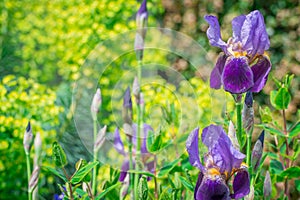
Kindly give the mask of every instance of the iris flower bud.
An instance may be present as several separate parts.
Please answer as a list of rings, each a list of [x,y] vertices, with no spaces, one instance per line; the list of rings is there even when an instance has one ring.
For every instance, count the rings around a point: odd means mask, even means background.
[[[102,129],[99,130],[96,140],[95,144],[94,144],[96,151],[98,151],[105,141],[105,136],[107,128],[106,124]]]
[[[37,186],[39,177],[40,168],[37,166],[36,166],[32,174],[31,175],[29,183],[29,190],[32,191],[33,191],[36,186]]]
[[[24,134],[23,144],[24,148],[26,154],[29,154],[30,152],[31,146],[32,148],[33,138],[32,130],[31,126],[30,121],[29,121]]]
[[[148,1],[144,0],[143,1],[137,13],[136,18],[136,22],[138,30],[137,30],[135,39],[134,44],[134,48],[136,52],[136,55],[138,60],[142,60],[143,56],[144,42],[146,34],[146,29],[148,16],[147,7],[146,5]]]
[[[240,149],[240,146],[237,139],[236,134],[235,128],[233,123],[231,120],[229,123],[228,132],[228,136],[230,139],[233,145],[236,149]]]
[[[254,146],[251,157],[251,162],[253,169],[254,173],[257,170],[260,164],[261,158],[263,153],[264,137],[264,132],[263,130],[259,137]]]
[[[138,103],[139,105],[140,95],[140,86],[138,80],[138,79],[136,76],[134,79],[132,90],[133,88],[133,94],[135,97],[137,105]]]
[[[133,115],[132,108],[132,103],[130,91],[130,88],[128,87],[125,92],[123,100],[123,117],[124,123],[131,124],[132,124]]]
[[[264,182],[264,186],[263,190],[264,194],[264,197],[270,197],[271,195],[272,190],[272,186],[271,179],[269,171],[267,171],[266,174]]]
[[[252,134],[254,122],[254,116],[253,103],[253,99],[252,92],[247,92],[246,95],[243,109],[242,113],[243,127],[248,135],[251,134]]]
[[[93,98],[93,100],[91,106],[91,113],[94,121],[95,120],[97,119],[97,113],[99,112],[99,108],[102,102],[101,92],[100,88],[98,88]]]
[[[39,162],[42,151],[42,143],[41,139],[40,134],[38,131],[37,133],[34,140],[34,147],[35,151],[34,160],[34,166],[39,166]]]

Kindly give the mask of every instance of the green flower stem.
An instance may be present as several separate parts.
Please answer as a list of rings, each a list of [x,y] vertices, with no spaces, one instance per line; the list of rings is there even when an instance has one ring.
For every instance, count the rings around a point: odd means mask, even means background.
[[[92,187],[92,193],[95,197],[96,195],[96,182],[97,170],[97,166],[95,166],[93,170],[93,174]],[[95,119],[93,120],[94,132],[94,143],[96,142],[97,132],[97,119]],[[97,160],[97,151],[95,147],[95,146],[94,144],[93,155],[93,162],[96,162]]]
[[[236,102],[236,108],[237,124],[237,138],[240,145],[241,150],[243,148],[242,139],[242,113],[241,115],[242,106],[241,102]]]
[[[28,183],[28,199],[31,200],[32,200],[32,192],[29,187],[29,185],[31,174],[30,158],[30,154],[28,153],[26,153],[26,161],[27,169]]]
[[[132,137],[130,137],[129,146],[129,170],[132,170],[133,168],[133,163],[132,148]],[[130,182],[129,180],[130,185],[130,189],[133,189],[134,185],[133,186],[134,181],[133,183],[134,179],[134,174],[132,173],[130,173]]]
[[[140,137],[141,139],[141,134],[143,131],[143,108],[139,101],[137,105],[137,141],[136,160],[136,170],[140,170],[139,165],[140,164],[138,164],[141,159],[141,142]],[[142,65],[142,60],[138,60],[138,67],[137,71],[138,83],[141,85]],[[134,183],[134,192],[136,198],[138,195],[138,188],[139,174],[135,174]],[[141,92],[141,87],[140,88],[139,95]]]

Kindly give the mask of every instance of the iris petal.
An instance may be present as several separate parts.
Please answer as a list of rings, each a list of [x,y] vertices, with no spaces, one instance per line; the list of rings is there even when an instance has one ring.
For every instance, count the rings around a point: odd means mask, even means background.
[[[197,193],[198,189],[200,186],[202,182],[203,178],[203,174],[201,171],[198,176],[197,182],[195,187],[194,194],[194,199],[197,199]]]
[[[233,38],[233,42],[237,42],[241,41],[241,30],[244,22],[246,18],[246,16],[245,15],[241,15],[237,17],[236,17],[232,20],[232,24]]]
[[[230,197],[237,199],[241,198],[249,194],[250,190],[250,179],[248,171],[244,169],[244,170],[239,171],[236,175],[233,181],[233,188],[234,194]]]
[[[127,160],[126,159],[121,168],[121,170],[119,180],[121,182],[123,182],[124,181],[127,174],[127,172],[129,169],[129,161]]]
[[[186,142],[186,148],[188,152],[189,156],[189,161],[191,164],[192,165],[198,168],[203,172],[204,172],[204,168],[200,161],[199,155],[198,142],[198,137],[199,129],[198,127],[192,131],[189,136]]]
[[[208,148],[209,153],[212,157],[215,165],[219,167],[221,173],[226,172],[231,172],[233,168],[239,168],[242,162],[245,157],[246,156],[233,147],[232,143],[221,126],[211,125],[203,129],[202,136],[202,141]]]
[[[216,199],[221,200],[230,200],[229,191],[229,189],[225,183],[225,181],[219,177],[215,177],[212,179],[211,179],[208,177],[204,176],[201,184],[196,192],[195,200],[212,200]]]
[[[246,57],[232,57],[231,59],[227,60],[222,76],[223,80],[224,89],[229,92],[233,94],[238,94],[246,92],[253,86],[253,74],[248,64],[248,61]]]
[[[265,56],[261,56],[258,60],[256,64],[251,67],[251,68],[253,75],[254,84],[252,88],[251,89],[252,92],[259,92],[262,90],[266,83],[268,76],[269,73],[271,69],[271,64],[269,59]]]
[[[224,67],[227,57],[224,53],[221,53],[218,58],[217,62],[214,68],[211,73],[210,78],[210,87],[216,89],[220,89],[221,85],[222,85],[221,78],[223,71]]]
[[[241,34],[243,50],[247,51],[248,55],[252,56],[252,57],[256,55],[256,54],[261,55],[263,54],[265,50],[269,49],[270,43],[266,29],[263,17],[259,11],[255,10],[247,15],[245,20],[241,29]]]
[[[204,18],[207,22],[209,24],[209,28],[207,30],[207,36],[211,45],[217,47],[221,48],[226,54],[227,52],[227,44],[222,40],[220,30],[220,26],[218,20],[215,16],[207,15]]]
[[[120,129],[116,128],[114,136],[114,148],[121,154],[125,155],[123,142],[122,141],[120,135],[119,130]]]

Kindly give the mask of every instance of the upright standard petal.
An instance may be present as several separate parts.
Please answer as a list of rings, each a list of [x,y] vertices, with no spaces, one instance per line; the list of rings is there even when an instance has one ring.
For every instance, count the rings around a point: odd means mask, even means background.
[[[252,92],[260,92],[263,88],[265,85],[268,78],[268,75],[271,69],[271,64],[269,59],[265,56],[260,56],[256,64],[251,67],[251,68],[253,75],[254,84],[252,88],[251,89]]]
[[[189,161],[191,164],[192,165],[200,169],[202,173],[205,169],[204,168],[200,161],[199,154],[198,144],[199,142],[198,136],[199,132],[199,127],[197,127],[191,132],[186,142],[186,148],[188,152],[189,156]]]
[[[209,25],[209,28],[208,28],[206,33],[210,43],[213,46],[221,48],[226,54],[227,52],[227,44],[222,40],[220,30],[220,26],[218,20],[215,16],[210,15],[206,15],[204,18]]]
[[[196,192],[195,199],[196,200],[216,200],[214,199],[223,200],[230,200],[229,191],[229,189],[225,183],[225,181],[219,176],[218,176],[211,178],[204,176],[202,181]]]
[[[242,40],[243,50],[247,51],[247,54],[251,56],[255,56],[256,54],[261,55],[263,54],[265,50],[269,49],[270,43],[266,29],[263,17],[259,11],[255,10],[256,11],[253,11],[247,15],[245,20],[241,29],[241,36]]]
[[[210,87],[216,89],[220,89],[222,84],[222,80],[221,78],[223,71],[224,67],[227,57],[224,53],[220,53],[219,57],[218,58],[217,62],[214,68],[211,73],[210,78]]]
[[[229,92],[233,94],[240,94],[248,91],[253,85],[253,74],[248,64],[248,59],[245,57],[232,57],[226,62],[222,77],[223,81],[224,89]]]
[[[122,141],[120,135],[119,130],[120,129],[116,128],[114,136],[114,147],[120,154],[125,155],[123,142]]]
[[[232,24],[233,38],[233,42],[238,42],[242,40],[241,37],[241,30],[243,26],[244,20],[245,22],[246,17],[245,15],[241,15],[237,17],[236,17],[232,20]]]
[[[239,168],[242,162],[245,157],[246,156],[233,147],[232,143],[221,126],[211,125],[203,129],[202,136],[202,141],[208,148],[209,153],[213,158],[214,164],[217,165],[220,170],[221,173],[226,172],[231,172],[233,168]]]
[[[234,178],[233,183],[233,188],[234,194],[231,195],[232,198],[239,199],[249,194],[250,190],[250,179],[248,171],[246,169],[242,169],[242,170],[238,172]]]

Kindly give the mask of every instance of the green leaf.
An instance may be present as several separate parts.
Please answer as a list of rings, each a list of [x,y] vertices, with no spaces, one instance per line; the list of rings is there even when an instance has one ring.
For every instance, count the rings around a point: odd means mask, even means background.
[[[282,174],[280,173],[284,170],[283,169],[282,163],[277,160],[271,160],[270,165],[270,170],[271,174],[278,174],[276,175]]]
[[[169,173],[181,160],[180,158],[178,159],[177,159],[161,168],[160,172],[158,173],[158,177],[162,177]]]
[[[93,162],[89,163],[81,168],[79,170],[75,172],[70,181],[73,184],[77,184],[81,182],[95,166],[98,165],[99,162],[95,161],[97,162]]]
[[[298,122],[293,128],[290,132],[289,135],[289,137],[295,137],[299,135],[300,133],[300,122]]]
[[[281,172],[280,176],[290,179],[295,178],[299,178],[300,172],[300,167],[298,166],[294,166],[296,167],[291,167],[287,169],[282,172]]]
[[[286,88],[288,89],[289,88],[294,77],[294,74],[288,75],[288,73],[285,77],[284,83]]]
[[[64,167],[67,163],[66,155],[64,151],[60,145],[56,142],[55,141],[52,145],[52,158],[54,162],[57,167]]]
[[[109,187],[102,192],[101,191],[100,195],[99,195],[94,199],[96,200],[100,200],[102,198],[108,193],[117,187],[121,185],[121,183],[119,182],[117,183],[116,184]]]
[[[156,136],[155,135],[150,133],[149,135],[151,135],[151,136],[148,137],[147,140],[147,147],[149,152],[154,153],[160,150],[162,146],[162,138],[161,134],[160,134]]]
[[[76,188],[76,190],[75,190],[77,194],[82,198],[79,199],[89,199],[87,192],[86,192],[80,188]]]
[[[140,174],[145,175],[151,177],[153,177],[154,179],[155,175],[151,173],[146,171],[133,170],[129,170],[126,172],[131,173]]]
[[[272,134],[274,134],[282,137],[286,137],[282,132],[274,128],[268,127],[267,125],[261,124],[263,125],[258,125],[258,127],[260,127],[264,129],[266,131]]]
[[[194,190],[194,188],[192,184],[183,177],[181,176],[179,176],[179,178],[182,184],[189,190],[193,192]]]
[[[287,109],[289,102],[290,104],[291,99],[291,95],[289,93],[287,88],[283,87],[276,91],[271,91],[270,96],[271,103],[275,108],[279,110],[286,109]]]
[[[87,161],[83,159],[79,158],[81,159],[75,164],[76,171],[73,173],[75,174],[82,168],[87,165]],[[91,179],[91,173],[88,173],[84,178],[82,181],[83,182],[89,182]]]
[[[47,166],[43,166],[43,168],[52,173],[63,180],[65,181],[63,182],[67,182],[67,178],[55,169],[51,167]]]
[[[295,180],[295,183],[297,191],[300,192],[300,180]]]
[[[264,107],[266,108],[259,107],[259,111],[262,122],[263,123],[267,123],[272,122],[273,118],[272,120],[272,115],[271,111],[269,107]]]

